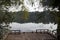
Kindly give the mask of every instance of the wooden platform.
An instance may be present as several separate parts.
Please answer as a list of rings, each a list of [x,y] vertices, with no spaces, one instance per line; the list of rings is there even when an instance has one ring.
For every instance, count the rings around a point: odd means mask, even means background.
[[[7,38],[5,39],[8,40],[56,40],[54,37],[46,33],[42,33],[38,32],[37,33],[35,32],[31,33],[33,32],[27,32],[25,33],[17,33],[9,34]]]

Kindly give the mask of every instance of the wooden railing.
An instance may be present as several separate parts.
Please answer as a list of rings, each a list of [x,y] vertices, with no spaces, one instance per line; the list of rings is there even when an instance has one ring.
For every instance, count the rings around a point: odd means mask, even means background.
[[[36,32],[48,32],[50,30],[46,29],[37,29]]]
[[[48,33],[49,35],[49,33],[53,35],[58,36],[56,34],[58,33],[55,32],[56,30],[51,31],[47,29],[38,29],[37,28],[36,33],[39,32],[44,33]],[[21,33],[21,30],[10,30],[10,33]]]
[[[10,34],[20,34],[22,32],[19,30],[10,30]]]
[[[44,33],[46,33],[56,38],[57,38],[57,33],[55,31],[57,30],[50,31],[52,30],[44,29],[38,29],[37,28],[36,33],[39,32],[46,34]]]
[[[53,34],[54,37],[57,38],[57,31],[55,30],[53,30],[51,34]]]

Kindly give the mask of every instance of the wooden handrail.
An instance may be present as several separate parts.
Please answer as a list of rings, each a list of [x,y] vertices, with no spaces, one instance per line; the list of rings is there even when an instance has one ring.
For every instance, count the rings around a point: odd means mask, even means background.
[[[17,32],[17,31],[20,32],[22,31],[18,30],[10,30],[12,33],[12,31]]]
[[[16,33],[14,34],[19,33],[20,35],[21,31],[19,30],[10,30],[10,33]]]
[[[48,32],[50,30],[46,29],[37,29],[36,32],[39,32],[37,31],[42,32],[43,31],[44,32]]]
[[[50,31],[52,30],[44,29],[37,29],[36,32],[39,32],[37,31],[44,33],[45,32],[55,37],[56,39],[57,37],[58,36],[53,34],[55,33],[55,34],[57,33],[53,32],[57,30]],[[51,32],[52,32],[52,33],[51,34]]]

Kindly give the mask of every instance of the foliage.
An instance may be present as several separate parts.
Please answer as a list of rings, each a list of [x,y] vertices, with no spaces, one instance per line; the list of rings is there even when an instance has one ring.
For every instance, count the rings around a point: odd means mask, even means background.
[[[57,34],[58,32],[57,36],[59,40],[60,38],[60,0],[45,0],[45,3],[44,1],[43,3],[44,0],[42,0],[42,2],[43,6],[53,7],[51,8],[55,9],[53,8],[58,8],[59,12],[54,12],[52,13],[55,17],[58,25],[57,30]]]
[[[28,20],[29,16],[28,12],[24,10],[23,14],[24,12],[23,16],[23,20],[26,21]]]
[[[16,19],[14,18],[15,16],[14,14],[15,12],[9,12],[9,8],[14,5],[16,6],[19,6],[22,5],[22,8],[21,9],[22,11],[24,11],[23,18],[24,20],[27,20],[29,15],[27,9],[25,8],[25,6],[24,6],[24,0],[0,0],[0,40],[3,39],[3,36],[4,36],[3,34],[4,34],[5,30],[7,30],[6,28],[9,27],[9,23],[11,23],[13,21],[13,19]],[[5,23],[3,24],[3,23]],[[2,25],[1,24],[2,24]],[[4,24],[5,24],[5,25]],[[3,26],[4,25],[4,26]]]
[[[0,11],[0,23],[4,23],[8,24],[8,23],[12,22],[13,18],[13,13],[9,12],[3,12],[1,13]]]
[[[12,13],[14,12],[8,12],[9,7],[13,6],[11,5],[16,5],[14,6],[23,4],[23,1],[25,0],[0,0],[0,40],[4,38],[2,37],[5,35],[3,35],[5,31],[6,30],[8,30],[6,28],[10,25],[7,25],[13,21],[14,14]],[[3,22],[5,25],[3,27]],[[2,24],[2,25],[1,26],[1,24]]]
[[[42,0],[41,2],[43,6],[46,6],[54,8],[53,9],[57,7],[58,7],[59,11],[60,9],[60,0]]]

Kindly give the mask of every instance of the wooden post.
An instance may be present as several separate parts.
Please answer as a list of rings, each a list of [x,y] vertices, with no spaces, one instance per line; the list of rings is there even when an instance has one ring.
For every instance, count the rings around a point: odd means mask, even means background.
[[[21,31],[19,29],[19,35]]]
[[[37,34],[37,29],[36,32]]]
[[[33,34],[33,31],[32,32]]]

